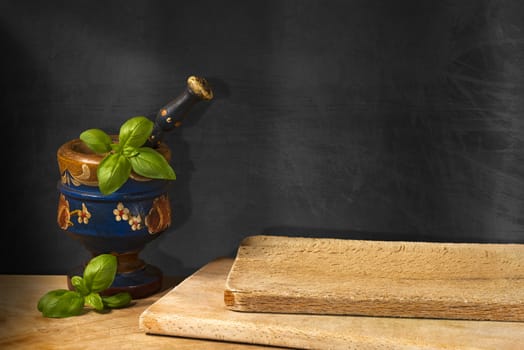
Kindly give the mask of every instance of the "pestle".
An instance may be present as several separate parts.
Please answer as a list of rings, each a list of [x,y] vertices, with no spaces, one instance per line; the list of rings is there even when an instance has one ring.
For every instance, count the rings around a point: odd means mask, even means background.
[[[154,125],[153,130],[145,146],[156,148],[162,140],[165,133],[174,129],[182,125],[183,120],[193,105],[200,101],[209,100],[213,99],[213,92],[209,84],[205,78],[194,76],[189,76],[187,79],[187,86],[183,93],[182,93],[159,110],[154,121]]]

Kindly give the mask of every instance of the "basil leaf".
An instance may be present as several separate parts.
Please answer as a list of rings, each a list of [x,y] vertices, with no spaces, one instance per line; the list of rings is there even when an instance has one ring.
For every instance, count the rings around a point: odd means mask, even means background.
[[[37,309],[42,312],[44,308],[45,305],[49,303],[51,299],[58,297],[62,295],[67,292],[68,292],[68,290],[62,289],[56,289],[58,290],[53,290],[47,293],[40,298],[39,301],[37,305]]]
[[[167,161],[160,153],[153,149],[148,147],[142,147],[138,149],[139,154],[129,159],[133,170],[139,175],[151,178],[160,179],[167,179],[172,180],[176,179],[176,174]]]
[[[110,254],[101,254],[91,259],[84,270],[84,278],[86,286],[92,293],[100,292],[108,288],[114,280],[117,269],[117,258]]]
[[[131,147],[140,147],[144,145],[151,133],[153,129],[154,123],[149,119],[143,116],[139,116],[128,119],[121,127],[119,134],[119,143],[124,147],[128,146]]]
[[[138,149],[135,147],[126,146],[123,150],[123,155],[127,157],[128,158],[134,157],[138,155],[139,153]]]
[[[61,289],[48,292],[40,298],[37,308],[45,317],[60,318],[78,315],[82,313],[84,304],[84,298],[79,293],[72,291]]]
[[[131,165],[128,159],[120,153],[113,154],[110,154],[103,159],[100,163],[97,171],[97,175],[99,183],[99,188],[102,193],[107,195],[119,189],[127,180],[131,171]]]
[[[85,131],[80,134],[80,139],[92,150],[97,153],[105,153],[111,151],[111,146],[112,140],[110,136],[103,131],[99,129],[90,129]]]
[[[88,295],[90,292],[86,285],[85,281],[82,277],[78,276],[73,276],[71,279],[71,284],[75,287],[76,291],[80,293],[82,295]]]
[[[100,311],[104,309],[104,305],[101,296],[97,293],[91,293],[85,297],[85,303],[94,308],[98,311]]]
[[[112,143],[111,145],[110,143],[110,148],[115,152],[113,153],[118,153],[120,152],[122,148],[120,144],[116,143]]]
[[[126,292],[122,292],[111,296],[102,296],[102,300],[105,306],[109,307],[110,308],[121,308],[126,306],[131,302],[132,298],[130,294]]]

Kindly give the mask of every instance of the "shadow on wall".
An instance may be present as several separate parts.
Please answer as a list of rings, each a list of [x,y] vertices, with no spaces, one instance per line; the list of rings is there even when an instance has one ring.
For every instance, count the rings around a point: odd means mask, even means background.
[[[301,237],[328,238],[362,240],[385,241],[410,241],[433,242],[454,242],[461,243],[465,241],[460,237],[453,238],[441,237],[429,234],[427,235],[422,235],[419,233],[397,232],[384,232],[362,231],[350,229],[345,230],[339,229],[322,228],[302,227],[277,226],[273,227],[268,227],[262,230],[260,234],[265,235],[278,236]],[[484,242],[489,242],[494,243],[493,239],[489,239]],[[482,240],[475,240],[479,243],[483,242]]]
[[[184,129],[197,127],[200,120],[210,107],[217,101],[228,98],[230,91],[228,86],[222,79],[214,77],[204,77],[209,82],[214,95],[212,100],[200,102],[193,106],[180,127],[165,135],[165,141],[172,151],[172,164],[177,174],[177,178],[173,183],[170,190],[170,196],[173,213],[173,221],[169,230],[177,230],[183,226],[192,215],[192,200],[190,190],[191,175],[194,170],[194,166],[190,158],[190,146],[188,142],[184,140]],[[155,115],[148,116],[153,120]]]
[[[1,245],[5,252],[1,255],[0,272],[11,273],[63,273],[63,261],[80,263],[80,259],[87,256],[86,252],[78,254],[83,248],[60,231],[56,222],[56,214],[58,197],[56,186],[59,176],[56,160],[55,151],[45,152],[56,140],[51,140],[56,131],[47,132],[55,123],[48,106],[52,89],[52,82],[46,74],[46,68],[31,55],[30,50],[20,42],[10,28],[0,21],[0,36],[4,53],[2,65],[0,65],[0,103],[3,115],[2,124],[8,143],[4,143],[3,162],[4,166],[3,171],[9,185],[4,187],[3,197],[7,200],[3,214],[5,218],[2,229],[6,234],[1,235]],[[54,258],[58,253],[60,260]]]

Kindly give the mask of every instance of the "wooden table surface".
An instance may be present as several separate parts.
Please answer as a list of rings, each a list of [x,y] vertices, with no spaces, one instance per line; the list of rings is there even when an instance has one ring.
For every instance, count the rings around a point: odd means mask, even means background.
[[[66,276],[57,275],[0,275],[0,349],[160,349],[214,349],[218,350],[235,349],[262,349],[267,347],[250,345],[145,334],[139,328],[139,316],[144,310],[180,282],[181,278],[165,278],[161,292],[148,298],[134,300],[132,306],[123,309],[113,310],[105,315],[90,311],[79,316],[60,319],[44,318],[36,308],[39,298],[48,291],[55,289],[66,288]]]

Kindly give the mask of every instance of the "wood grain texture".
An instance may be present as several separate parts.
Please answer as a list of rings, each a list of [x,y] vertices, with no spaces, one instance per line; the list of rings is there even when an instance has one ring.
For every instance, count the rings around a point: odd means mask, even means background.
[[[240,244],[235,261],[226,281],[224,300],[229,309],[239,311],[297,313],[338,314],[483,320],[524,321],[524,244],[474,244],[374,241],[274,236],[250,236]]]
[[[361,350],[384,349],[392,350],[409,349],[426,350],[445,349],[503,349],[507,350],[520,349],[524,333],[524,323],[510,322],[450,320],[322,315],[235,312],[224,307],[223,294],[224,285],[234,259],[219,259],[205,266],[146,309],[140,316],[140,328],[147,333],[228,341],[307,349],[357,349]]]
[[[148,298],[133,301],[133,305],[129,307],[112,311],[107,314],[101,314],[91,311],[79,316],[61,319],[52,319],[43,317],[36,307],[39,298],[45,293],[54,289],[67,288],[67,277],[63,275],[0,275],[0,349],[10,350],[19,349],[57,350],[72,349],[90,350],[113,349],[138,349],[143,350],[156,349],[211,349],[215,350],[260,349],[256,346],[243,346],[239,344],[170,337],[159,337],[145,334],[138,328],[138,317],[144,310],[168,291],[182,279],[165,277],[162,291]]]

